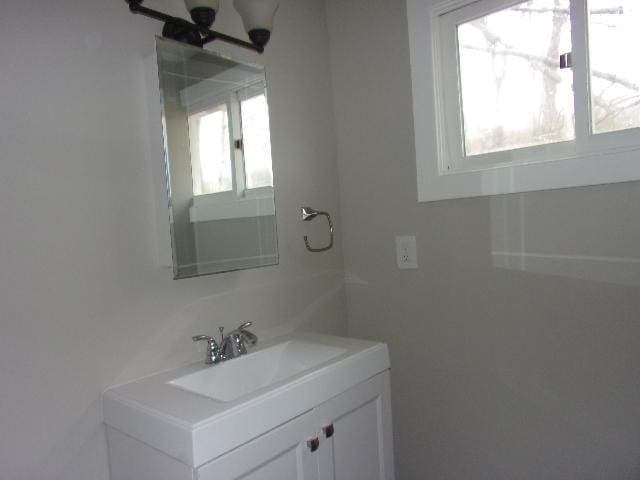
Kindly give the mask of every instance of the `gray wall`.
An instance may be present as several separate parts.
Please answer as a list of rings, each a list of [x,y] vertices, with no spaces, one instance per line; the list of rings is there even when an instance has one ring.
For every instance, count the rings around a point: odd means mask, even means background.
[[[405,6],[402,0],[327,0],[335,106],[350,335],[389,341],[391,350],[396,463],[398,480],[453,479],[635,479],[640,477],[640,241],[640,184],[632,183],[506,196],[425,203],[417,203],[408,43]],[[417,234],[420,269],[399,271],[395,264],[394,235]],[[435,139],[433,131],[416,133]],[[425,44],[425,62],[430,58]]]
[[[0,480],[106,480],[108,475],[100,396],[107,386],[183,363],[201,360],[203,352],[190,341],[191,334],[216,332],[218,324],[230,328],[252,319],[261,338],[294,328],[342,333],[346,327],[341,246],[322,256],[308,254],[301,239],[307,229],[299,219],[299,206],[306,203],[334,212],[339,222],[337,184],[324,4],[311,0],[283,0],[272,43],[262,58],[235,48],[213,46],[240,59],[266,63],[269,87],[280,253],[280,266],[173,282],[171,269],[159,267],[156,244],[168,242],[168,226],[157,227],[155,217],[166,219],[166,210],[154,200],[163,183],[153,174],[163,157],[153,155],[149,138],[143,60],[154,51],[154,35],[162,30],[161,23],[130,14],[124,1],[0,1],[0,368]],[[244,36],[231,2],[224,2],[217,22],[221,30]],[[183,1],[146,1],[145,6],[167,8],[184,16]]]

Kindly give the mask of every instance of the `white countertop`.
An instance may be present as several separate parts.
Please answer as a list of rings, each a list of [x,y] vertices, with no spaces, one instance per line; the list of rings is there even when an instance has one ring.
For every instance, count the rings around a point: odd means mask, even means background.
[[[159,450],[193,467],[198,467],[255,437],[309,410],[355,385],[389,368],[389,358],[386,344],[355,339],[316,334],[296,333],[259,343],[248,355],[287,340],[300,340],[324,344],[345,349],[345,353],[273,385],[260,389],[229,402],[222,402],[169,385],[169,381],[206,368],[216,368],[202,362],[154,375],[107,390],[103,397],[104,420],[106,424]]]

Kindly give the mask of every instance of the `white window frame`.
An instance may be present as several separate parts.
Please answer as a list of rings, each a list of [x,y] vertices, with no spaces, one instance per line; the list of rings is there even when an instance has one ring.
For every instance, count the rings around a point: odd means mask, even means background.
[[[459,97],[458,80],[444,68],[443,50],[457,54],[457,44],[449,38],[449,45],[442,45],[443,16],[473,4],[474,16],[460,15],[458,24],[483,16],[521,2],[523,0],[447,0],[433,5],[427,0],[407,0],[418,191],[418,201],[425,201],[501,194],[640,180],[640,128],[592,135],[591,122],[587,44],[587,0],[571,0],[572,44],[576,125],[576,140],[476,156],[461,162],[462,138],[460,111],[452,112],[443,99]],[[452,162],[452,154],[458,154],[458,163]]]

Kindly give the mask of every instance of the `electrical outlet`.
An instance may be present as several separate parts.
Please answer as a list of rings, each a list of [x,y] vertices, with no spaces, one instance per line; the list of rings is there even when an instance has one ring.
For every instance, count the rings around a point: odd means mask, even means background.
[[[414,269],[418,268],[416,241],[416,236],[396,236],[396,246],[397,264],[399,269]]]

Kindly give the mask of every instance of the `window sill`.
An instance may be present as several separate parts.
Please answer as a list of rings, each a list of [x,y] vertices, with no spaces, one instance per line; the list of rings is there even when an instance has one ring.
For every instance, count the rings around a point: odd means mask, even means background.
[[[426,145],[417,137],[416,144],[418,179],[418,201],[425,202],[440,200],[546,190],[640,180],[640,148],[615,150],[570,158],[559,159],[507,166],[498,166],[481,170],[456,172],[441,174],[438,170],[437,153],[432,145]]]

